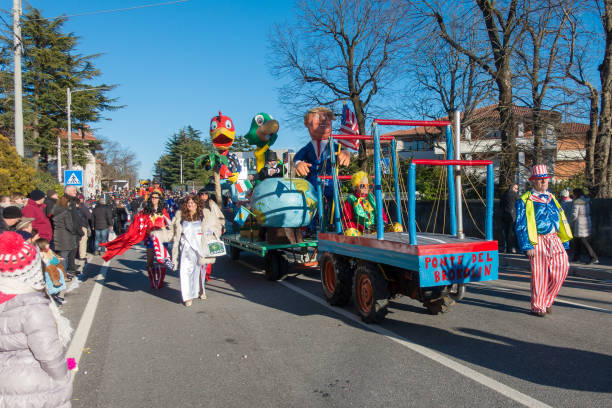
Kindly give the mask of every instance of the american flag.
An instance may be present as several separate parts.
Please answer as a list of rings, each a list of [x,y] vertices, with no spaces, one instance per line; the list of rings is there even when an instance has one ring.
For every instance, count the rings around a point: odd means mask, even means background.
[[[346,103],[343,106],[342,116],[340,130],[341,134],[353,135],[357,135],[359,132],[358,128],[358,124],[354,113],[349,109]],[[339,143],[344,146],[351,149],[358,150],[359,146],[359,140],[338,140]]]

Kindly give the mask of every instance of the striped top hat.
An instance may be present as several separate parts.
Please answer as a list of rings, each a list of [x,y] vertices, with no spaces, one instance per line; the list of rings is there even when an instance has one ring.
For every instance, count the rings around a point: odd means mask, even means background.
[[[546,165],[538,164],[540,165],[536,165],[531,168],[531,175],[529,179],[529,180],[540,179],[547,179],[552,177],[553,176],[549,174],[547,170],[547,166]]]

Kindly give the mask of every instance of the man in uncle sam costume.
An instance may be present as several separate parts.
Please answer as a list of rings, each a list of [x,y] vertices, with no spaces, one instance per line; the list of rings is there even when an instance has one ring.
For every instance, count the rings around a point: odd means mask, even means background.
[[[531,314],[542,317],[551,312],[551,307],[567,275],[569,268],[568,256],[566,251],[573,236],[565,214],[557,199],[548,190],[549,174],[545,165],[537,165],[531,168],[530,182],[533,188],[522,195],[516,203],[516,234],[520,250],[529,257],[532,274],[531,283]]]

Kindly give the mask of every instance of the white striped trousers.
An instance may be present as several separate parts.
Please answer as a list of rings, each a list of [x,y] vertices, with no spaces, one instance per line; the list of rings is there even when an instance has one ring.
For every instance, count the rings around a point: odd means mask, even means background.
[[[535,247],[535,255],[530,258],[530,262],[532,274],[531,283],[531,310],[535,312],[546,312],[547,308],[551,307],[569,271],[569,265],[568,256],[564,247],[556,232],[556,230],[546,235],[538,235],[538,243]]]

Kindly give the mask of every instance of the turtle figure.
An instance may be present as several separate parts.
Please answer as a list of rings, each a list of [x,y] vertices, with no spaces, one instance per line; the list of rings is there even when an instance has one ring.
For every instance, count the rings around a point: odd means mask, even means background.
[[[256,171],[259,172],[265,165],[267,152],[272,145],[274,144],[278,137],[279,122],[270,115],[261,111],[253,117],[250,128],[245,137],[250,144],[256,146],[254,153],[256,160]]]

